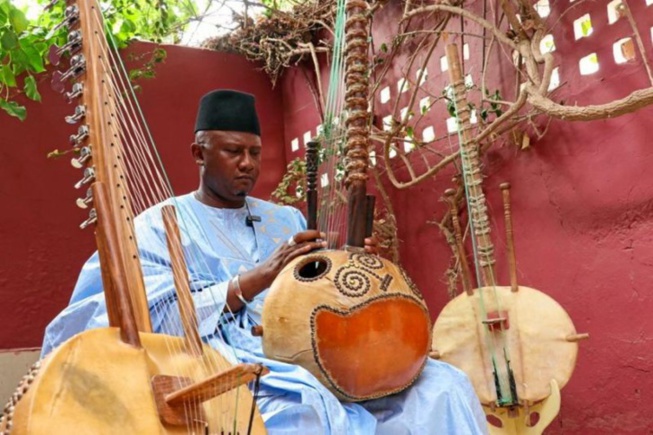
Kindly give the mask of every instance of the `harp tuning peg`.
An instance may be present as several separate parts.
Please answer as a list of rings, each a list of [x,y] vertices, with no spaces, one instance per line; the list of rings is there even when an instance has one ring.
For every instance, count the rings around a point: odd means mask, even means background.
[[[93,168],[89,167],[88,167],[84,169],[84,175],[82,179],[78,181],[75,185],[75,189],[79,189],[80,188],[91,181],[95,178],[95,172]]]
[[[79,149],[79,157],[71,159],[71,164],[74,168],[81,169],[86,161],[91,157],[91,151],[90,147],[86,146]]]
[[[76,201],[76,204],[79,208],[84,209],[88,208],[88,204],[90,204],[93,200],[93,198],[92,189],[88,189],[87,192],[86,197],[82,198],[78,198]]]
[[[93,224],[97,221],[97,213],[95,209],[91,209],[89,213],[89,217],[84,221],[80,224],[80,229],[84,229]]]
[[[84,125],[79,126],[77,134],[75,134],[71,135],[69,139],[71,144],[74,146],[77,146],[81,144],[81,142],[89,136],[89,129],[88,125],[84,124]]]
[[[79,105],[75,107],[75,109],[74,114],[65,117],[65,121],[69,124],[74,124],[78,122],[83,118],[85,117],[86,113],[86,107],[83,105]]]
[[[81,54],[77,54],[72,57],[70,62],[71,66],[66,72],[54,71],[52,78],[51,85],[54,90],[59,93],[63,93],[65,88],[65,81],[72,77],[72,78],[76,78],[84,72],[86,68],[86,62],[85,57]]]
[[[52,9],[60,0],[51,0],[48,4],[44,6],[44,11],[48,11]]]
[[[64,18],[62,22],[57,25],[53,28],[52,32],[55,32],[61,28],[65,26],[69,28],[76,24],[79,20],[79,9],[77,5],[71,5],[67,6],[64,12]]]
[[[65,93],[65,97],[68,102],[70,103],[75,99],[80,98],[83,94],[83,84],[81,83],[75,83],[72,88],[71,91]]]
[[[82,34],[79,30],[75,30],[70,32],[69,31],[67,43],[61,47],[54,45],[51,46],[48,55],[49,60],[52,65],[57,66],[60,62],[61,57],[65,52],[69,52],[70,54],[74,54],[80,50],[82,45]]]

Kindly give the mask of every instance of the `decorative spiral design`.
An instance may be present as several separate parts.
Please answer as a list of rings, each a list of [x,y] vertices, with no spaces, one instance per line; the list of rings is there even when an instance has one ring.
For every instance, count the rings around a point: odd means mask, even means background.
[[[335,286],[344,295],[352,297],[359,297],[364,295],[369,291],[371,286],[369,278],[361,271],[352,267],[344,267],[339,269],[335,277]]]
[[[379,257],[373,255],[361,253],[357,253],[352,255],[351,259],[354,261],[359,263],[365,267],[371,269],[380,269],[384,267],[383,263]]]

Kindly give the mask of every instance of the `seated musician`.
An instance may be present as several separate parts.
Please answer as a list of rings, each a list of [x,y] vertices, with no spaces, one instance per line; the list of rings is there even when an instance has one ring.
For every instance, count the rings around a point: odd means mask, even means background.
[[[202,339],[228,357],[235,351],[239,361],[261,363],[270,369],[270,373],[260,379],[257,403],[270,433],[303,434],[468,434],[487,433],[485,418],[470,381],[461,371],[447,364],[429,359],[422,374],[412,386],[400,393],[379,399],[356,403],[342,403],[312,375],[301,367],[268,359],[263,354],[260,337],[251,336],[250,328],[260,322],[263,303],[268,288],[281,269],[295,257],[323,247],[317,231],[306,230],[305,220],[298,210],[246,196],[254,186],[260,171],[261,139],[258,119],[252,95],[226,90],[217,90],[201,98],[195,129],[195,141],[191,146],[192,155],[200,169],[199,190],[173,199],[179,215],[192,217],[191,221],[180,225],[186,249],[191,248],[198,254],[187,257],[190,278]],[[135,223],[153,327],[156,332],[180,335],[181,331],[171,269],[166,259],[167,248],[158,205],[140,214]],[[43,348],[43,356],[73,335],[86,329],[108,325],[98,258],[96,253],[84,266],[68,307],[51,322],[46,331]],[[368,238],[366,245],[367,252],[376,252],[375,242]]]

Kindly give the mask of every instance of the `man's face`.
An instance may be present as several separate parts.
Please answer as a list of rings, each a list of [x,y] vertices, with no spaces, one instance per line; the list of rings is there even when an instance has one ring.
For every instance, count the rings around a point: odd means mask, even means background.
[[[194,157],[202,162],[201,181],[204,191],[224,207],[238,207],[242,206],[246,195],[252,190],[259,175],[261,150],[261,144],[260,137],[251,133],[224,131],[201,131],[196,136],[196,142],[192,147]]]

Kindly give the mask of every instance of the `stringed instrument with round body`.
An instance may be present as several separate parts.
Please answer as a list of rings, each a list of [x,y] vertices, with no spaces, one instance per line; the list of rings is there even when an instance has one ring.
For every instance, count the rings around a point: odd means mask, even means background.
[[[575,365],[579,340],[587,338],[588,334],[577,334],[571,318],[557,302],[543,292],[517,284],[508,183],[502,184],[505,217],[508,240],[508,252],[511,268],[511,286],[496,286],[493,266],[495,262],[481,176],[478,145],[471,137],[470,109],[465,96],[466,91],[457,48],[454,43],[447,46],[447,58],[460,128],[460,142],[464,187],[467,198],[478,283],[484,283],[480,288],[472,289],[469,270],[464,251],[456,201],[456,193],[452,188],[446,192],[454,231],[458,261],[461,267],[464,292],[449,302],[438,316],[433,328],[433,356],[458,367],[468,375],[487,414],[500,423],[490,426],[491,433],[540,433],[558,413],[560,396],[558,390],[569,381]]]
[[[431,324],[427,308],[419,291],[401,268],[389,261],[364,252],[364,238],[371,235],[374,205],[373,198],[366,194],[369,140],[368,87],[367,78],[368,66],[367,3],[362,0],[349,0],[347,4],[347,22],[336,30],[346,29],[346,64],[344,97],[346,113],[346,154],[345,183],[348,199],[348,227],[346,249],[317,251],[294,260],[283,269],[270,288],[264,303],[261,329],[264,354],[269,358],[300,365],[312,373],[342,401],[360,401],[381,397],[401,391],[415,381],[427,360],[431,337]],[[317,199],[318,143],[307,143],[307,185],[308,229],[317,229]],[[331,77],[339,77],[336,58],[332,64]],[[333,124],[327,115],[324,130],[328,133]],[[323,154],[336,154],[330,147],[323,146]],[[344,2],[340,1],[338,9],[342,14]],[[333,204],[338,201],[331,199],[322,202]],[[344,24],[343,16],[335,20]],[[339,35],[333,47],[338,47]]]
[[[183,338],[153,332],[134,226],[133,198],[154,205],[173,195],[164,177],[151,175],[162,172],[152,144],[144,143],[145,134],[133,108],[136,103],[118,54],[107,45],[101,9],[95,0],[66,5],[64,23],[70,31],[67,46],[52,49],[50,60],[56,66],[64,52],[72,54],[68,71],[53,73],[53,86],[63,93],[70,79],[80,79],[65,96],[77,105],[74,114],[65,119],[70,123],[82,123],[77,134],[70,137],[76,157],[72,162],[73,166],[84,170],[84,176],[75,187],[92,184],[86,197],[77,202],[81,208],[93,207],[81,228],[95,227],[109,327],[89,330],[77,334],[55,349],[30,372],[5,408],[0,425],[1,434],[63,434],[78,433],[111,434],[199,433],[228,435],[265,434],[266,430],[251,393],[246,384],[257,380],[268,371],[259,364],[235,364],[201,341],[198,330],[198,321],[189,286],[189,280],[174,203],[161,207],[161,221],[164,225],[169,257],[157,260],[170,269],[176,293],[169,296],[177,302]],[[145,182],[160,184],[142,187],[144,168],[148,171]]]

